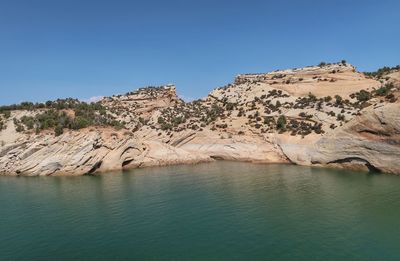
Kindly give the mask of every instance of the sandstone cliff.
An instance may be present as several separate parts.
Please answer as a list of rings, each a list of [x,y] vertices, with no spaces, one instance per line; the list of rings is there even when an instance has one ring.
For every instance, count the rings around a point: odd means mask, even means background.
[[[223,159],[267,163],[289,163],[333,167],[362,169],[400,174],[400,70],[391,68],[378,75],[358,73],[352,65],[342,62],[267,73],[238,75],[234,83],[216,89],[203,99],[187,103],[178,98],[174,85],[143,88],[127,94],[103,98],[100,102],[89,106],[72,99],[33,105],[13,106],[0,110],[0,173],[6,175],[84,175],[120,169],[173,164],[195,163]]]

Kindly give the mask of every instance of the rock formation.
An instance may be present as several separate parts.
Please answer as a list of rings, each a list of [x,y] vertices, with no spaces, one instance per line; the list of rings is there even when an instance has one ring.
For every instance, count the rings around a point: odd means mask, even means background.
[[[289,163],[330,167],[370,170],[388,173],[400,174],[400,70],[394,67],[375,74],[357,73],[356,68],[344,62],[334,64],[323,64],[304,68],[279,71],[268,73],[238,75],[233,84],[215,89],[205,98],[187,103],[179,98],[173,85],[143,88],[131,93],[104,98],[99,102],[90,106],[73,99],[55,101],[44,104],[25,104],[0,108],[0,173],[4,175],[84,175],[122,169],[173,164],[184,164],[220,160],[235,160],[264,163]]]

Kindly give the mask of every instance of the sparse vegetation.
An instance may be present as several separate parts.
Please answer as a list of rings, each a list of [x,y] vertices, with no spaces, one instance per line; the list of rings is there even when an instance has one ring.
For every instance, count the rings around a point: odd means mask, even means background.
[[[376,95],[380,96],[384,96],[387,95],[390,90],[394,87],[392,83],[389,83],[385,85],[380,87],[380,88],[376,90]]]
[[[364,72],[365,75],[369,77],[375,77],[379,79],[383,77],[385,75],[389,73],[394,70],[400,70],[400,65],[396,65],[398,66],[390,67],[386,66],[378,69],[377,71],[373,72]]]
[[[341,105],[343,102],[343,100],[341,96],[339,95],[335,95],[335,101],[336,105]]]
[[[358,101],[363,102],[368,101],[371,97],[370,93],[368,91],[362,90],[361,91],[356,93],[356,97]]]
[[[59,136],[63,134],[63,128],[59,123],[55,128],[54,132],[55,130],[55,136]]]
[[[340,121],[345,121],[345,116],[342,114],[338,114],[337,116],[337,120]]]
[[[395,102],[397,96],[394,92],[392,84],[387,83],[378,89],[370,91],[364,90],[351,94],[351,99],[343,98],[339,95],[322,97],[317,97],[311,92],[304,97],[293,98],[285,91],[277,89],[260,88],[260,82],[272,84],[272,79],[279,80],[279,84],[288,84],[300,81],[309,81],[311,77],[317,82],[336,81],[333,77],[312,75],[304,79],[295,74],[282,74],[278,72],[272,75],[264,74],[254,74],[237,78],[238,82],[221,87],[204,100],[186,102],[175,98],[167,89],[151,86],[127,93],[125,97],[120,95],[104,98],[102,102],[87,104],[74,99],[61,99],[44,103],[36,103],[24,102],[20,104],[0,107],[0,128],[4,128],[5,124],[4,119],[11,117],[11,110],[24,110],[23,117],[17,118],[15,122],[15,127],[19,132],[26,131],[39,133],[46,129],[53,129],[56,136],[62,135],[68,129],[77,130],[92,126],[112,126],[116,128],[121,128],[125,126],[131,131],[137,131],[143,128],[156,130],[160,138],[168,137],[174,132],[209,129],[221,132],[230,132],[235,124],[246,124],[255,133],[288,132],[292,135],[299,135],[304,136],[314,132],[318,134],[324,133],[323,128],[321,114],[326,114],[330,116],[329,121],[336,120],[341,122],[349,119],[371,103],[370,99],[379,96],[381,102]],[[157,109],[161,116],[154,118],[151,114],[153,104],[147,107],[146,102],[161,98],[167,100],[171,98],[176,101]],[[340,73],[343,69],[340,65],[347,65],[347,61],[343,60],[334,64],[333,68],[329,67],[332,63],[320,62],[319,67],[328,67],[322,70],[328,73]],[[291,108],[301,110],[297,117],[290,113]],[[254,92],[254,96],[241,95],[240,91],[247,92]],[[327,127],[336,128],[334,124],[328,123]],[[22,114],[12,113],[13,116]],[[381,71],[387,72],[388,68]],[[139,95],[138,100],[134,95]],[[302,76],[307,74],[298,74]]]
[[[280,130],[285,130],[286,125],[287,121],[286,123],[286,117],[284,115],[280,115],[278,118],[277,123],[277,129]]]
[[[114,119],[114,117],[109,114],[107,114],[105,108],[99,103],[93,103],[89,104],[71,99],[66,100],[58,100],[54,102],[49,101],[44,104],[39,106],[42,109],[34,116],[24,116],[19,119],[14,118],[14,124],[17,132],[21,132],[35,129],[37,133],[42,130],[54,128],[57,136],[61,134],[64,128],[77,130],[91,126],[111,126],[119,129],[124,127],[122,123]],[[38,106],[32,103],[26,103],[22,105],[11,106],[11,108],[25,109],[29,108],[32,110]],[[8,110],[10,107],[7,107],[7,112]]]

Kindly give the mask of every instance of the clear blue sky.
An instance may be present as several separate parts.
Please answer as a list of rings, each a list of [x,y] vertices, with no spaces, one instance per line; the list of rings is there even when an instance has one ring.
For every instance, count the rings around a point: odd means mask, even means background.
[[[175,83],[181,96],[195,98],[205,96],[211,89],[231,82],[235,74],[266,71],[317,64],[321,61],[333,62],[345,59],[363,71],[374,70],[385,65],[393,66],[400,63],[400,0],[371,0],[323,0],[225,1],[210,0],[186,1],[170,0],[166,1],[76,0],[0,0],[0,104],[7,104],[26,100],[41,101],[63,97],[87,98],[95,96],[123,93],[142,86]]]

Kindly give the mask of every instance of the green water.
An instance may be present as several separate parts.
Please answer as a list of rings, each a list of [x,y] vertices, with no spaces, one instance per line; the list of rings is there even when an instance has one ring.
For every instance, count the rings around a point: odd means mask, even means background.
[[[385,175],[373,175],[365,173],[319,169],[287,165],[258,165],[228,162],[217,162],[208,164],[144,169],[106,174],[99,176],[69,177],[0,177],[0,260],[267,260],[400,260],[400,177]]]

